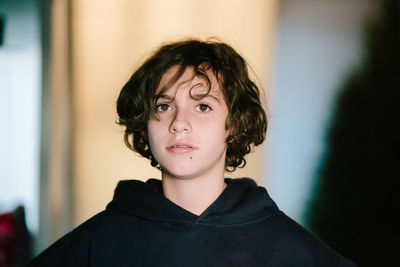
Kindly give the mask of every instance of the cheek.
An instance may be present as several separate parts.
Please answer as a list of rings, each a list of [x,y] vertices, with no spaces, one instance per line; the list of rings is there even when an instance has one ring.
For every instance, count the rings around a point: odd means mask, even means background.
[[[147,124],[147,135],[150,136],[154,137],[158,136],[162,132],[161,130],[163,126],[163,122],[162,121],[154,120],[149,120]]]
[[[226,143],[226,139],[229,135],[229,131],[225,129],[225,124],[221,123],[220,123],[216,125],[208,125],[208,127],[204,127],[204,136],[207,136],[209,141],[210,141],[215,144],[222,144]]]
[[[158,130],[159,128],[156,122],[151,122],[149,121],[147,125],[147,139],[150,145],[151,150],[153,151],[153,149],[158,145],[156,145],[159,139],[160,139],[159,135],[160,131]]]
[[[147,138],[150,148],[151,151],[154,157],[156,157],[156,160],[159,161],[158,158],[162,153],[165,142],[169,137],[168,135],[169,133],[166,127],[166,125],[167,125],[165,121],[149,120],[147,124]]]

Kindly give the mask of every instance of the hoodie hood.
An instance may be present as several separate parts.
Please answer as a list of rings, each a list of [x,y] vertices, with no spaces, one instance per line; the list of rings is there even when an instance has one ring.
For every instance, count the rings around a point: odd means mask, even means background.
[[[258,186],[252,179],[246,178],[235,179],[225,178],[227,186],[218,198],[199,216],[196,215],[178,206],[163,196],[162,191],[161,181],[157,179],[150,179],[146,182],[135,180],[124,180],[119,182],[115,191],[113,200],[107,205],[107,209],[114,210],[150,220],[155,221],[175,223],[194,224],[203,224],[221,226],[235,225],[255,222],[275,214],[278,210],[277,206],[269,196],[265,188]]]

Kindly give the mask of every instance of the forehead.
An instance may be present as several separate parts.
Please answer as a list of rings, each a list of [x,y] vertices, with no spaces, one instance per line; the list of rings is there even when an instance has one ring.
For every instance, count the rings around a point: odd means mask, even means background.
[[[155,92],[156,95],[162,93],[166,93],[175,91],[180,88],[184,88],[188,87],[192,90],[191,94],[206,94],[210,88],[210,93],[213,93],[214,95],[223,96],[223,92],[218,80],[214,73],[211,69],[208,69],[203,72],[209,79],[201,75],[196,74],[194,67],[187,67],[184,71],[182,75],[174,83],[175,76],[180,69],[180,65],[176,65],[169,68],[162,76],[159,84]]]

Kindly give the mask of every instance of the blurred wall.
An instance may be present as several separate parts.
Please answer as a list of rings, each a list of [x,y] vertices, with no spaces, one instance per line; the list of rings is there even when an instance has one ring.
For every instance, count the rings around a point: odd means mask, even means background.
[[[299,222],[303,221],[302,215],[307,201],[312,194],[312,184],[318,163],[323,151],[324,140],[332,109],[333,102],[337,91],[348,74],[360,62],[363,42],[363,27],[367,17],[374,11],[373,6],[378,2],[373,0],[337,0],[333,1],[311,0],[280,0],[276,34],[276,44],[273,82],[271,87],[270,96],[271,115],[267,148],[265,152],[269,160],[264,172],[268,178],[269,192],[283,211]]]
[[[39,158],[41,87],[41,51],[40,28],[40,15],[39,0],[21,0],[19,1],[0,1],[0,14],[4,19],[5,23],[4,32],[4,42],[0,49],[0,213],[13,210],[19,205],[23,205],[25,209],[28,228],[33,232],[38,231],[39,203],[38,197],[39,179]]]
[[[88,0],[84,1],[74,0],[72,4],[72,27],[73,123],[73,172],[74,226],[105,208],[106,204],[112,199],[113,191],[118,181],[122,179],[140,179],[145,180],[151,177],[160,178],[159,170],[152,168],[148,160],[141,158],[126,148],[123,142],[123,129],[115,124],[116,119],[115,102],[120,90],[135,69],[146,57],[163,42],[176,40],[182,37],[198,37],[205,38],[216,36],[229,43],[246,57],[264,88],[269,88],[270,56],[277,0],[259,0],[243,1],[237,0],[203,1],[171,0],[167,1],[159,0],[138,1],[126,0],[111,1],[101,0]],[[261,175],[262,154],[259,147],[257,152],[249,155],[247,168],[226,176],[235,177],[246,175],[262,182]]]
[[[70,78],[70,9],[68,0],[41,0],[41,31],[42,53],[42,76],[41,84],[42,94],[41,117],[40,163],[40,216],[39,231],[34,244],[34,255],[41,251],[71,229],[72,222],[71,185],[71,139]]]

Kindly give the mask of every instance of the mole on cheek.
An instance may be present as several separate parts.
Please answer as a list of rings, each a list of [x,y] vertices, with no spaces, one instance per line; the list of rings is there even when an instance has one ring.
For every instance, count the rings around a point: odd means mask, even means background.
[[[192,157],[189,158],[192,159]]]

